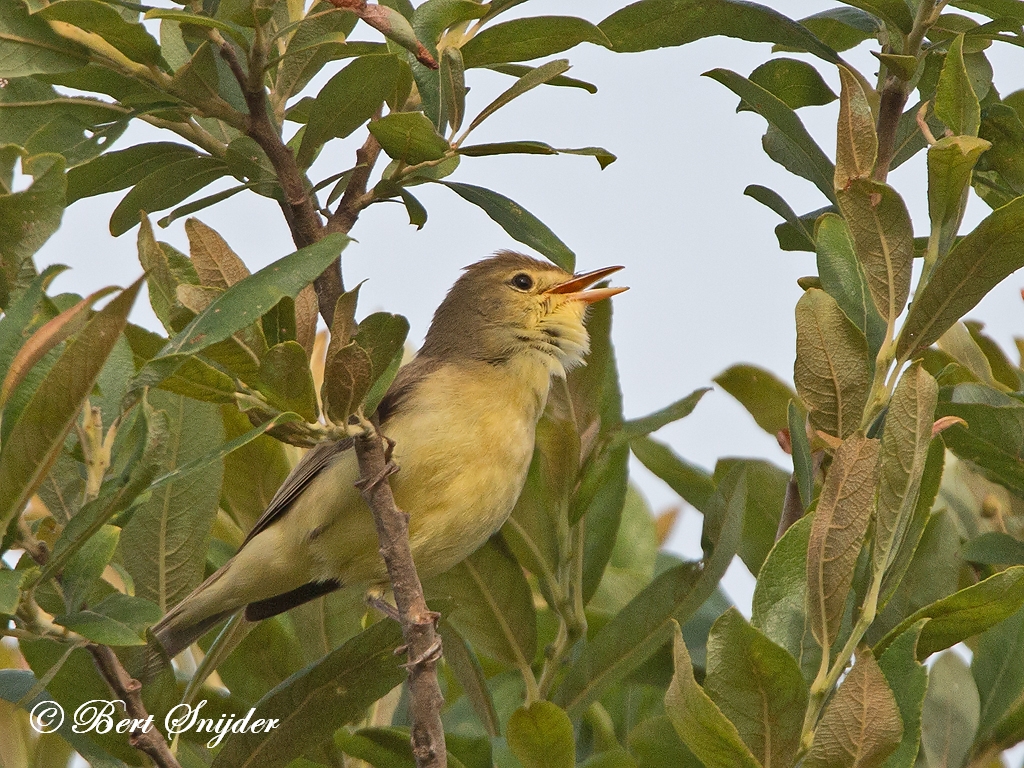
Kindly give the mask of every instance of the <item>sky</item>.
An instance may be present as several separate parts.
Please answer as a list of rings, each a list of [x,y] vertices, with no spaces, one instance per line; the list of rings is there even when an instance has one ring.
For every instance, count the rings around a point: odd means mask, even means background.
[[[627,418],[641,417],[697,389],[735,362],[754,363],[791,382],[795,349],[794,306],[801,293],[796,278],[816,273],[813,254],[780,252],[774,237],[778,216],[741,193],[754,182],[777,190],[799,214],[827,204],[818,189],[770,161],[759,146],[766,122],[752,111],[735,114],[736,96],[700,73],[719,66],[747,75],[771,55],[770,46],[717,37],[685,46],[635,54],[617,54],[586,44],[564,54],[574,65],[569,75],[598,85],[595,96],[574,88],[539,87],[499,111],[473,133],[473,142],[539,140],[557,147],[603,146],[619,158],[603,172],[590,156],[513,156],[464,159],[451,180],[483,185],[512,198],[547,224],[576,253],[579,271],[615,264],[626,266],[614,279],[632,290],[614,298],[614,335]],[[500,249],[525,250],[479,210],[440,185],[423,185],[414,190],[430,215],[421,232],[410,226],[403,206],[379,204],[363,212],[342,261],[346,286],[366,279],[360,295],[361,314],[384,309],[409,317],[411,343],[420,344],[433,311],[464,266]],[[106,224],[123,192],[78,201],[65,212],[62,226],[36,256],[38,266],[61,262],[74,268],[56,279],[53,290],[86,293],[108,284],[126,285],[140,275],[134,231],[114,239]],[[760,457],[791,469],[790,459],[730,396],[719,389],[706,395],[692,415],[654,435],[688,460],[710,469],[721,456]],[[265,198],[245,193],[195,215],[218,231],[254,271],[294,250],[278,207]],[[1013,275],[970,312],[1009,351],[1015,334],[1024,335],[1023,275]],[[918,235],[928,234],[924,152],[892,173],[889,180],[906,200]],[[596,23],[624,4],[605,0],[534,0],[515,9],[525,14],[577,15]],[[988,50],[1000,94],[1024,88],[1024,50],[998,43]],[[467,114],[472,116],[513,82],[506,75],[472,69],[467,75]],[[800,116],[827,154],[834,157],[837,104],[800,109]],[[350,167],[364,130],[324,152],[312,169],[314,181]],[[700,555],[700,515],[685,508],[667,548],[690,559]],[[634,461],[633,477],[657,513],[682,504],[673,492]],[[722,584],[748,616],[754,580],[737,559]],[[833,3],[784,0],[771,6],[794,19],[832,7]],[[121,137],[116,148],[144,141],[175,139],[171,134],[140,124]],[[877,68],[865,44],[843,55],[871,79]],[[183,220],[156,235],[187,252]],[[963,232],[987,215],[987,206],[972,194]],[[809,56],[785,54],[813,62],[837,94],[839,87],[836,70]],[[154,328],[160,327],[143,301],[132,319]],[[327,77],[319,77],[307,90],[314,95]]]

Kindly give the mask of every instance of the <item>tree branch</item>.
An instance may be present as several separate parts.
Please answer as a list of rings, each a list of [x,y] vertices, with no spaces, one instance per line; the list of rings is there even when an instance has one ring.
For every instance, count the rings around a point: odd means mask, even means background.
[[[114,652],[107,646],[90,643],[86,647],[92,656],[97,667],[113,692],[124,704],[127,714],[134,720],[147,721],[150,717],[142,701],[140,683],[129,675]],[[129,735],[129,743],[149,756],[159,768],[181,768],[179,764],[158,728],[151,725],[144,730],[131,731]]]
[[[390,460],[390,448],[385,447],[385,440],[369,422],[363,422],[366,429],[363,435],[354,438],[361,478],[357,485],[373,515],[378,534],[380,549],[393,590],[405,641],[412,722],[411,736],[412,748],[418,768],[445,768],[447,755],[444,733],[440,715],[443,698],[437,681],[436,668],[442,650],[440,637],[436,630],[437,614],[428,609],[411,554],[408,535],[408,515],[396,506],[387,478],[399,468]]]
[[[98,670],[112,691],[124,704],[127,713],[133,720],[148,721],[150,717],[141,698],[141,683],[129,675],[114,652],[109,647],[89,642],[85,647],[93,657]],[[130,731],[129,736],[130,745],[148,755],[159,768],[181,768],[159,729],[151,725],[147,730]],[[19,543],[38,565],[45,567],[49,560],[49,551],[45,544],[36,539],[23,523],[19,528]]]
[[[898,125],[909,95],[909,83],[889,72],[881,85],[876,132],[878,141],[877,158],[873,176],[876,181],[885,182],[895,151],[895,142]],[[913,28],[906,41],[906,48],[902,53],[916,57],[920,55],[922,43],[928,30],[935,22],[945,2],[936,3],[935,0],[920,0]]]

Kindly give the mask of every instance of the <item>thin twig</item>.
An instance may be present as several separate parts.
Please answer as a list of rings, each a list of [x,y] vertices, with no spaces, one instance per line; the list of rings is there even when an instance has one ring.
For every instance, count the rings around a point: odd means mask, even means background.
[[[91,643],[85,646],[92,656],[97,667],[115,695],[122,700],[129,717],[141,723],[148,723],[148,727],[142,727],[129,733],[129,743],[150,757],[156,765],[162,768],[181,768],[160,731],[149,720],[150,716],[142,702],[140,682],[129,675],[114,652],[107,646]]]
[[[384,439],[368,421],[365,433],[354,440],[361,476],[358,486],[373,515],[378,534],[381,554],[386,565],[401,623],[407,656],[408,681],[412,722],[411,737],[412,749],[418,768],[444,768],[447,764],[444,732],[440,714],[443,699],[437,679],[436,668],[441,655],[441,640],[436,628],[437,614],[428,609],[412,557],[408,534],[408,514],[397,508],[387,477],[399,468],[390,460]]]
[[[86,643],[85,647],[93,657],[96,666],[113,693],[122,700],[129,716],[141,723],[149,723],[148,728],[133,730],[129,736],[129,744],[147,754],[159,768],[181,768],[160,731],[149,720],[150,716],[143,703],[141,695],[141,683],[129,675],[111,648],[93,643]],[[49,560],[49,550],[26,529],[20,532],[19,543],[38,565],[45,566]]]

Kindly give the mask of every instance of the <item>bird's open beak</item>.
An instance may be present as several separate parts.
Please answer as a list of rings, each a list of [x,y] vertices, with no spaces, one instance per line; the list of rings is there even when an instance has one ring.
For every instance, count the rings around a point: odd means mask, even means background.
[[[624,268],[621,266],[611,266],[575,276],[564,282],[547,289],[544,293],[559,295],[565,299],[579,301],[589,304],[602,300],[626,291],[628,287],[612,287],[591,289],[587,287]]]

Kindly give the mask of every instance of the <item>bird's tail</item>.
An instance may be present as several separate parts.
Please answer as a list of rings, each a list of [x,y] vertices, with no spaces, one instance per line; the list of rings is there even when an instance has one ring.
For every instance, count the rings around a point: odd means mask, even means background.
[[[201,638],[206,633],[242,607],[225,605],[222,592],[218,587],[224,579],[232,562],[228,562],[168,612],[150,631],[161,648],[151,647],[147,649],[144,677],[149,678],[164,665],[166,659],[172,659]]]

